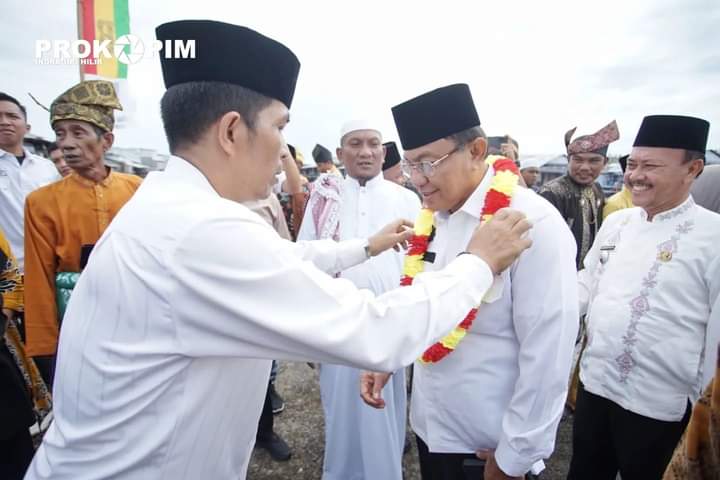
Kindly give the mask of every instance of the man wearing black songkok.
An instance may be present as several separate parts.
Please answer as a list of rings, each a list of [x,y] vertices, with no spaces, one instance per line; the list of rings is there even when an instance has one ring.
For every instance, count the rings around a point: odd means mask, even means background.
[[[720,326],[720,255],[717,245],[720,234],[720,215],[698,206],[689,192],[702,169],[710,123],[698,118],[670,115],[654,115],[643,120],[626,166],[625,179],[635,207],[618,211],[607,217],[584,261],[584,269],[579,272],[580,313],[587,313],[588,342],[580,364],[580,378],[573,432],[573,455],[568,478],[572,480],[614,480],[618,471],[623,479],[660,479],[689,420],[691,407],[713,375]]]
[[[472,237],[466,249],[472,251],[438,274],[424,276],[420,285],[375,296],[327,273],[342,271],[411,237],[407,221],[396,221],[369,239],[295,243],[284,240],[243,202],[265,198],[271,191],[286,146],[282,131],[287,124],[300,64],[296,56],[284,45],[249,28],[208,20],[181,20],[158,26],[157,40],[195,41],[195,58],[160,58],[166,89],[160,111],[172,156],[163,172],[151,172],[137,192],[113,220],[94,249],[64,316],[54,397],[54,420],[30,466],[25,480],[99,478],[172,480],[179,479],[245,479],[273,358],[340,363],[391,371],[413,362],[429,341],[447,334],[456,324],[446,313],[467,310],[480,301],[492,283],[492,275],[505,269],[529,242],[520,238],[529,228],[518,213],[506,212]]]

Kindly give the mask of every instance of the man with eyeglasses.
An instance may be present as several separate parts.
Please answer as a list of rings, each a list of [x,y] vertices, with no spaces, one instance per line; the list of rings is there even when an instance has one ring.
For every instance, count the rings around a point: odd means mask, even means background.
[[[607,152],[609,144],[619,139],[617,123],[613,121],[594,134],[581,136],[571,141],[572,137],[576,131],[576,127],[565,133],[565,140],[568,162],[567,174],[549,182],[542,187],[539,193],[558,209],[570,228],[575,238],[577,246],[576,267],[580,269],[585,256],[592,245],[603,218],[602,213],[605,197],[601,186],[596,182],[608,162]]]
[[[506,272],[495,278],[493,286],[479,306],[474,321],[451,352],[437,361],[415,361],[411,407],[411,424],[417,438],[423,480],[453,480],[479,477],[471,472],[476,454],[485,460],[484,473],[485,480],[520,478],[539,473],[553,450],[556,430],[562,414],[578,321],[577,281],[574,263],[576,243],[558,211],[528,189],[513,185],[519,177],[487,160],[487,143],[468,85],[456,84],[434,90],[392,108],[404,152],[403,168],[421,194],[425,207],[434,211],[432,231],[422,265],[424,271],[437,271],[464,251],[463,246],[501,190],[511,195],[510,207],[523,212],[533,222],[532,245]],[[363,373],[361,393],[367,403],[381,409],[384,403],[380,391],[389,374]],[[542,291],[540,298],[528,293]],[[452,346],[452,338],[441,345]]]
[[[357,391],[361,370],[349,366],[326,363],[320,367],[321,398],[325,417],[325,450],[322,479],[327,480],[367,479],[402,480],[402,458],[405,439],[406,411],[406,390],[404,369],[399,369],[383,390],[387,403],[387,409],[376,410],[364,404]],[[396,218],[414,219],[420,210],[420,203],[416,195],[399,185],[384,178],[382,172],[386,151],[379,128],[372,121],[356,120],[347,123],[342,127],[337,157],[345,167],[348,176],[344,179],[328,173],[320,177],[311,195],[298,238],[300,240],[321,240],[330,236],[342,241],[366,235]],[[389,250],[363,263],[339,272],[338,276],[352,281],[356,287],[369,290],[378,295],[398,287],[403,258],[400,253]]]

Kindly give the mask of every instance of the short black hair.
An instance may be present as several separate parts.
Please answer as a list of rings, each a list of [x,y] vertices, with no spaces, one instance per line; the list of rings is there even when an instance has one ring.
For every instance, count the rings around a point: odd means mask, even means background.
[[[449,136],[448,139],[455,143],[456,147],[460,148],[472,142],[478,138],[487,138],[487,137],[483,129],[478,125],[456,133]]]
[[[687,163],[696,160],[700,159],[704,161],[705,161],[705,152],[698,151],[694,150],[686,150],[685,153],[685,157],[684,162]]]
[[[20,103],[17,99],[3,92],[0,92],[0,101],[7,101],[13,103],[18,106],[22,113],[25,120],[27,120],[27,111],[25,106]]]
[[[184,83],[172,86],[165,92],[161,101],[161,112],[164,128],[171,153],[175,151],[180,147],[196,143],[212,124],[225,114],[232,111],[239,113],[250,131],[254,131],[258,114],[273,101],[270,98],[249,89],[230,83],[211,81],[197,81]]]
[[[47,152],[50,153],[56,150],[60,149],[60,148],[56,142],[52,142],[50,143],[49,143],[47,148]]]

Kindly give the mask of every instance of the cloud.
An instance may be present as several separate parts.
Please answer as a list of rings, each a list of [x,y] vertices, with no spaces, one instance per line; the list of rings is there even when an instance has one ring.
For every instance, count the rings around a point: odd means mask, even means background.
[[[702,116],[712,122],[711,145],[720,146],[720,100],[716,87],[720,82],[720,54],[716,24],[720,24],[720,4],[715,0],[640,0],[633,2],[607,0],[601,4],[566,0],[492,2],[376,0],[350,4],[323,0],[309,3],[286,0],[269,3],[225,2],[218,0],[184,3],[165,1],[148,2],[130,1],[131,31],[147,42],[153,39],[155,25],[180,18],[209,18],[246,25],[289,45],[303,63],[286,138],[308,154],[316,142],[336,146],[339,126],[349,118],[370,114],[381,121],[386,139],[397,138],[389,109],[395,104],[442,85],[457,82],[469,82],[484,126],[490,134],[510,134],[519,139],[523,153],[551,153],[562,151],[562,135],[572,125],[590,133],[616,117],[621,129],[621,140],[611,147],[611,154],[626,151],[643,116],[652,113],[686,113]],[[9,40],[0,44],[2,89],[25,100],[36,132],[51,138],[46,112],[28,102],[26,90],[48,102],[78,79],[77,67],[41,66],[33,64],[34,41],[46,37],[73,39],[76,35],[74,2],[35,1],[30,15],[25,2],[11,0],[4,5],[3,27]],[[126,89],[130,96],[128,124],[117,132],[117,145],[166,149],[158,107],[164,89],[157,59],[146,59],[130,68]]]

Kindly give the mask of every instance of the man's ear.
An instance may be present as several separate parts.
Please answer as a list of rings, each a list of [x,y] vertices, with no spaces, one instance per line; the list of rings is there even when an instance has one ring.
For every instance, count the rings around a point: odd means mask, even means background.
[[[238,142],[246,141],[248,131],[247,126],[239,112],[231,111],[224,114],[216,123],[217,128],[216,135],[217,140],[220,147],[228,156],[233,155]]]
[[[337,147],[336,150],[336,155],[339,162],[344,165],[344,162],[342,156],[343,148],[341,147]]]
[[[481,137],[477,137],[470,145],[470,149],[473,160],[477,159],[483,160],[486,158],[488,145],[487,139]]]
[[[114,142],[114,134],[111,132],[104,132],[102,135],[103,151],[106,152],[111,148]]]
[[[691,181],[698,177],[704,169],[704,163],[703,159],[696,159],[688,163],[688,175]]]

